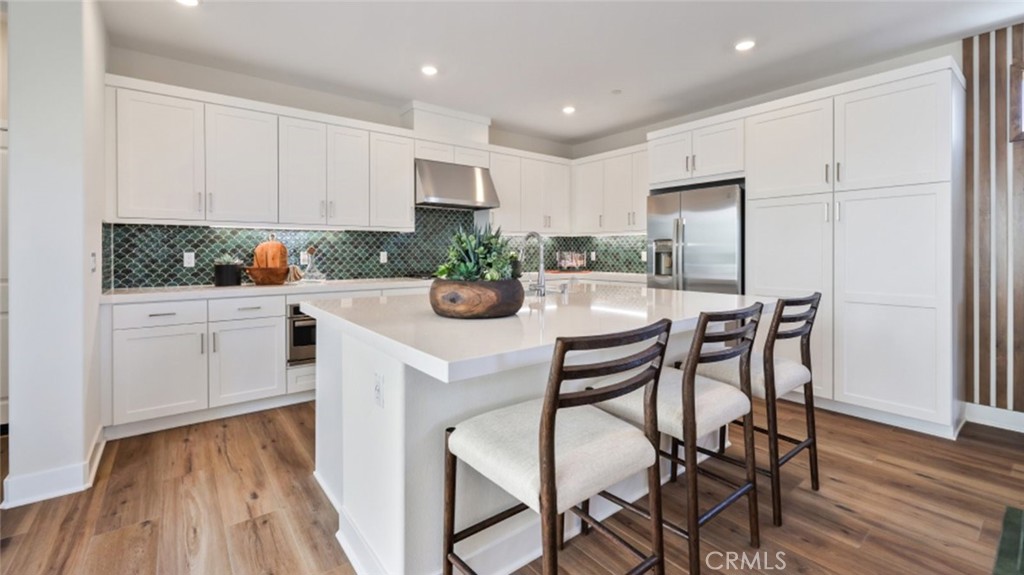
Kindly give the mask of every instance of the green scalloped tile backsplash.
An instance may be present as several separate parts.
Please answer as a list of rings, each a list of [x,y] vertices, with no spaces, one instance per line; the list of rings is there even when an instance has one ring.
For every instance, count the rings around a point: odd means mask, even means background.
[[[313,231],[126,224],[103,224],[103,288],[124,288],[208,285],[213,283],[213,260],[221,255],[228,254],[251,263],[253,249],[272,232],[289,249],[290,263],[298,265],[299,253],[311,246],[317,247],[316,265],[331,279],[399,277],[432,272],[445,256],[450,236],[460,228],[473,226],[473,212],[464,210],[417,208],[416,213],[416,231],[412,233],[361,231]],[[555,251],[596,252],[598,258],[587,267],[596,271],[643,273],[645,268],[640,256],[645,240],[642,235],[597,237],[553,237],[546,240],[546,258],[549,269],[555,267]],[[536,268],[536,248],[530,245],[525,254],[524,270]],[[196,267],[184,268],[182,260],[184,251],[196,252]],[[512,236],[512,246],[518,248],[522,246],[523,236]],[[388,264],[379,264],[380,251],[388,251]]]

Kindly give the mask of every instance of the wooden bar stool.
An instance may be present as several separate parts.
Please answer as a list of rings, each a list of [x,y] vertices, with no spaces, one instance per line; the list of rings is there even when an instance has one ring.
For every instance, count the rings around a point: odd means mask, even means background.
[[[747,497],[751,546],[759,547],[759,534],[750,378],[751,351],[763,305],[758,303],[746,308],[727,312],[702,313],[699,317],[687,359],[681,369],[664,368],[658,387],[658,430],[672,438],[672,452],[660,451],[660,455],[672,462],[674,479],[678,464],[684,465],[687,496],[687,524],[685,528],[669,522],[662,522],[667,530],[689,540],[689,574],[698,575],[701,569],[700,542],[700,528],[741,497]],[[698,438],[708,435],[738,418],[743,418],[746,443],[746,480],[738,483],[698,466]],[[698,473],[730,486],[734,491],[702,514],[699,508]],[[643,407],[634,397],[622,396],[603,403],[598,407],[635,424],[644,424]],[[698,366],[732,360],[737,379],[743,383],[739,388],[698,375]],[[651,517],[661,513],[652,507],[648,510],[603,491],[602,496],[644,517]],[[733,342],[733,346],[704,351],[704,344]],[[681,441],[685,456],[680,460],[677,452]]]
[[[630,550],[640,561],[630,574],[664,571],[656,411],[657,389],[671,324],[665,319],[646,327],[616,334],[557,339],[545,397],[478,415],[446,431],[443,545],[444,551],[443,574],[451,575],[454,567],[467,574],[475,573],[453,548],[460,541],[530,508],[541,515],[544,575],[557,575],[561,516],[566,510],[579,516],[583,522]],[[652,553],[645,554],[576,506],[622,480],[646,469],[648,478]],[[460,459],[523,503],[455,532],[456,468]],[[635,395],[645,414],[642,430],[593,406],[596,402]],[[568,353],[619,348],[653,342],[639,351],[622,350],[623,357],[593,363],[565,365]],[[619,381],[596,390],[562,391],[564,381],[599,378],[620,374]]]
[[[806,298],[779,299],[766,336],[763,354],[754,353],[751,360],[752,370],[751,377],[754,394],[766,401],[767,428],[755,427],[756,431],[767,435],[769,444],[769,469],[757,469],[762,474],[770,478],[774,526],[782,526],[780,468],[804,449],[808,450],[812,489],[817,492],[819,484],[811,358],[811,333],[821,297],[819,292]],[[777,399],[803,386],[807,438],[798,439],[778,432]],[[734,369],[728,364],[713,364],[701,367],[697,373],[738,387],[739,383]],[[801,362],[775,357],[776,341],[800,337]],[[735,464],[743,463],[723,453],[725,427],[720,434],[720,451],[709,454]],[[795,445],[787,453],[780,455],[779,440]],[[781,329],[784,324],[801,324],[785,330]]]

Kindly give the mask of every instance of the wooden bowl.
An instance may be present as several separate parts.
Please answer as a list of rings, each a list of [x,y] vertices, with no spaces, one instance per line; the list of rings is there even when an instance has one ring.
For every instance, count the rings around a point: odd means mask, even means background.
[[[257,267],[248,267],[244,269],[248,275],[256,285],[280,285],[284,284],[289,272],[289,267],[277,267],[273,268]]]
[[[466,319],[500,318],[513,315],[521,309],[525,295],[521,282],[517,279],[497,281],[483,281],[469,282],[435,279],[430,289],[430,300],[433,311],[443,317]]]

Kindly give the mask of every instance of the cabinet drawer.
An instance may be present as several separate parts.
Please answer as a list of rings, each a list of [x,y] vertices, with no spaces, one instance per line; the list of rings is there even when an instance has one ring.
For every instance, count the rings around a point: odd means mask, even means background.
[[[205,299],[195,301],[185,301],[116,305],[113,309],[113,329],[122,329],[202,323],[207,322],[207,312]]]
[[[211,322],[231,320],[284,316],[286,311],[286,296],[266,296],[257,297],[209,300],[209,318]]]

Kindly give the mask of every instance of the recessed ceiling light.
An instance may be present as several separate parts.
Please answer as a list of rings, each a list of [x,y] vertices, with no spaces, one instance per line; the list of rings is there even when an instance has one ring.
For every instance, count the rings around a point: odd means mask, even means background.
[[[199,4],[199,0],[175,0],[180,4],[186,6],[193,7],[197,6]]]
[[[427,76],[433,76],[437,74],[439,70],[435,66],[431,65],[424,65],[421,69],[422,73]]]
[[[575,107],[570,105],[571,106],[564,106],[562,110],[564,114],[569,115],[574,114],[576,110]]]
[[[748,51],[755,47],[756,44],[754,40],[745,40],[738,42],[735,46],[735,50],[743,52]]]

